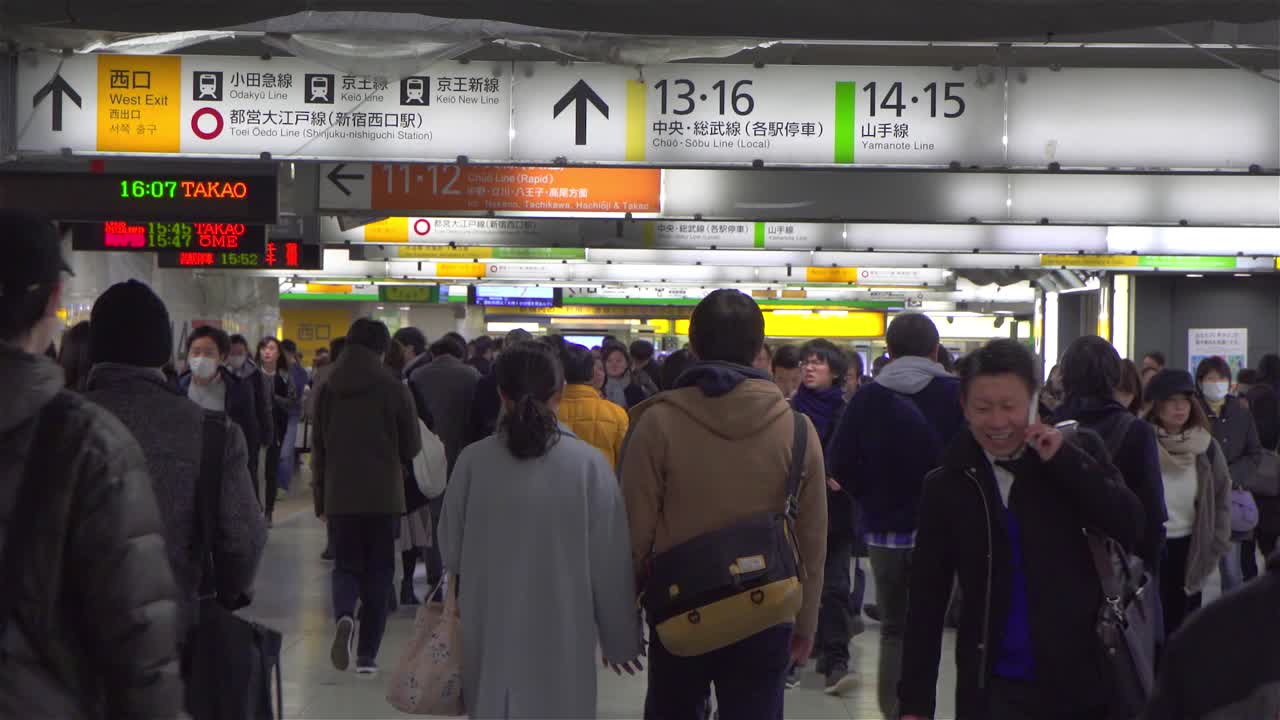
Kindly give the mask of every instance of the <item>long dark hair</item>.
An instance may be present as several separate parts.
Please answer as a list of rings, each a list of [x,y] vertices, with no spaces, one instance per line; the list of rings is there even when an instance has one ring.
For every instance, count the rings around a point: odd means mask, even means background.
[[[277,350],[277,356],[276,369],[277,373],[282,374],[288,377],[289,367],[289,360],[287,355],[284,351],[281,341],[274,337],[268,336],[258,342],[255,361],[259,368],[263,370],[262,355],[263,350],[268,344],[275,343]]]
[[[496,378],[503,397],[512,404],[504,414],[499,426],[511,454],[518,459],[536,458],[546,454],[560,437],[557,416],[548,404],[563,386],[563,372],[553,350],[543,343],[528,341],[503,350],[496,364]]]

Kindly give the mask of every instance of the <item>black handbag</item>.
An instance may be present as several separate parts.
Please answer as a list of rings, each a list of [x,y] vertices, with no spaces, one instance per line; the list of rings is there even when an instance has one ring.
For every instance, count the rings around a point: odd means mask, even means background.
[[[226,433],[225,414],[206,412],[203,430],[202,459],[196,495],[196,550],[204,565],[194,623],[186,636],[183,652],[183,672],[186,683],[186,708],[194,720],[275,720],[283,715],[280,663],[282,636],[279,632],[235,615],[218,596],[213,553],[213,541],[217,520],[216,510],[221,494],[221,475]],[[272,682],[275,686],[273,711]]]
[[[698,656],[732,645],[777,625],[794,622],[803,600],[800,577],[804,567],[796,545],[793,524],[797,514],[798,487],[803,473],[809,423],[803,415],[795,411],[791,464],[786,482],[786,506],[779,511],[753,516],[726,528],[701,535],[652,558],[642,603],[647,616],[666,650],[680,657]]]
[[[1117,709],[1124,717],[1134,717],[1145,707],[1153,691],[1156,647],[1156,626],[1158,594],[1153,585],[1151,576],[1144,569],[1142,560],[1128,553],[1114,540],[1086,530],[1090,552],[1102,587],[1103,602],[1099,609],[1096,627],[1109,676],[1113,683]]]
[[[1109,677],[1113,683],[1116,711],[1125,717],[1135,717],[1146,705],[1154,689],[1157,623],[1160,613],[1158,592],[1141,559],[1129,553],[1115,540],[1089,529],[1084,530],[1089,549],[1101,586],[1103,601],[1098,612],[1096,628]],[[1133,415],[1126,413],[1119,417],[1104,440],[1108,454],[1112,457],[1118,452],[1136,419]]]

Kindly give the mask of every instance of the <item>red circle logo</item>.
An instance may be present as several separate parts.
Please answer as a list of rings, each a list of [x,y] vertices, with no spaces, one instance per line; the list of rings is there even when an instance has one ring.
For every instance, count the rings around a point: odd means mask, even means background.
[[[191,122],[191,126],[193,133],[203,140],[210,140],[219,136],[224,128],[224,120],[222,116],[216,109],[209,107],[205,107],[198,110],[192,115]],[[214,130],[210,131],[206,131],[201,128],[200,120],[207,115],[213,117],[215,122]]]
[[[431,232],[432,228],[431,222],[425,218],[419,218],[414,221],[413,227],[414,233],[418,236],[426,236]]]

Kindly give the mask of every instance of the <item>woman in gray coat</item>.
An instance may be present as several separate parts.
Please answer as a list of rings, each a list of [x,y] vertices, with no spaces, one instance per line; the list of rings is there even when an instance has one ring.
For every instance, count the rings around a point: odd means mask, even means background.
[[[558,423],[555,410],[563,384],[563,373],[549,347],[530,341],[503,352],[495,370],[504,410],[497,434],[465,448],[455,466],[445,498],[439,534],[445,566],[459,580],[462,629],[464,698],[471,718],[592,718],[597,715],[596,654],[598,645],[614,670],[640,670],[641,627],[636,609],[626,510],[616,478],[601,454]]]
[[[1196,370],[1196,380],[1200,400],[1210,423],[1213,435],[1223,452],[1230,471],[1233,489],[1252,487],[1254,474],[1262,461],[1263,450],[1252,411],[1235,396],[1229,394],[1232,374],[1229,365],[1221,357],[1210,357],[1200,362]],[[1242,542],[1253,537],[1251,533],[1233,534],[1231,547],[1220,563],[1221,589],[1224,594],[1244,583],[1242,559]]]

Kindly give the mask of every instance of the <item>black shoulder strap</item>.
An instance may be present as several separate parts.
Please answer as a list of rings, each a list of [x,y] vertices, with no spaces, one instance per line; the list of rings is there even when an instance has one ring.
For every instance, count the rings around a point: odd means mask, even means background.
[[[54,471],[54,461],[59,455],[56,445],[58,432],[65,424],[66,416],[76,404],[76,396],[67,390],[60,392],[41,409],[35,420],[35,428],[27,451],[25,471],[20,479],[9,525],[6,531],[3,554],[0,564],[4,586],[11,589],[0,593],[0,639],[4,636],[16,606],[19,593],[13,589],[20,587],[15,578],[21,577],[23,560],[26,555],[25,545],[33,537],[37,520],[44,514],[39,511],[44,492],[50,485],[50,478]]]
[[[791,463],[787,483],[787,503],[786,512],[789,517],[794,518],[798,516],[798,495],[800,482],[803,476],[808,435],[808,421],[805,415],[799,411],[793,410],[794,424],[794,436],[792,448]]]
[[[1108,452],[1113,460],[1123,446],[1125,440],[1133,424],[1136,420],[1135,416],[1128,412],[1124,412],[1113,426],[1105,438],[1105,442]]]
[[[197,557],[202,558],[203,570],[199,596],[203,599],[216,597],[216,582],[213,555],[214,539],[217,526],[217,510],[221,496],[221,475],[225,451],[226,429],[226,417],[224,413],[206,411],[203,420],[200,469],[196,489],[196,519]]]

